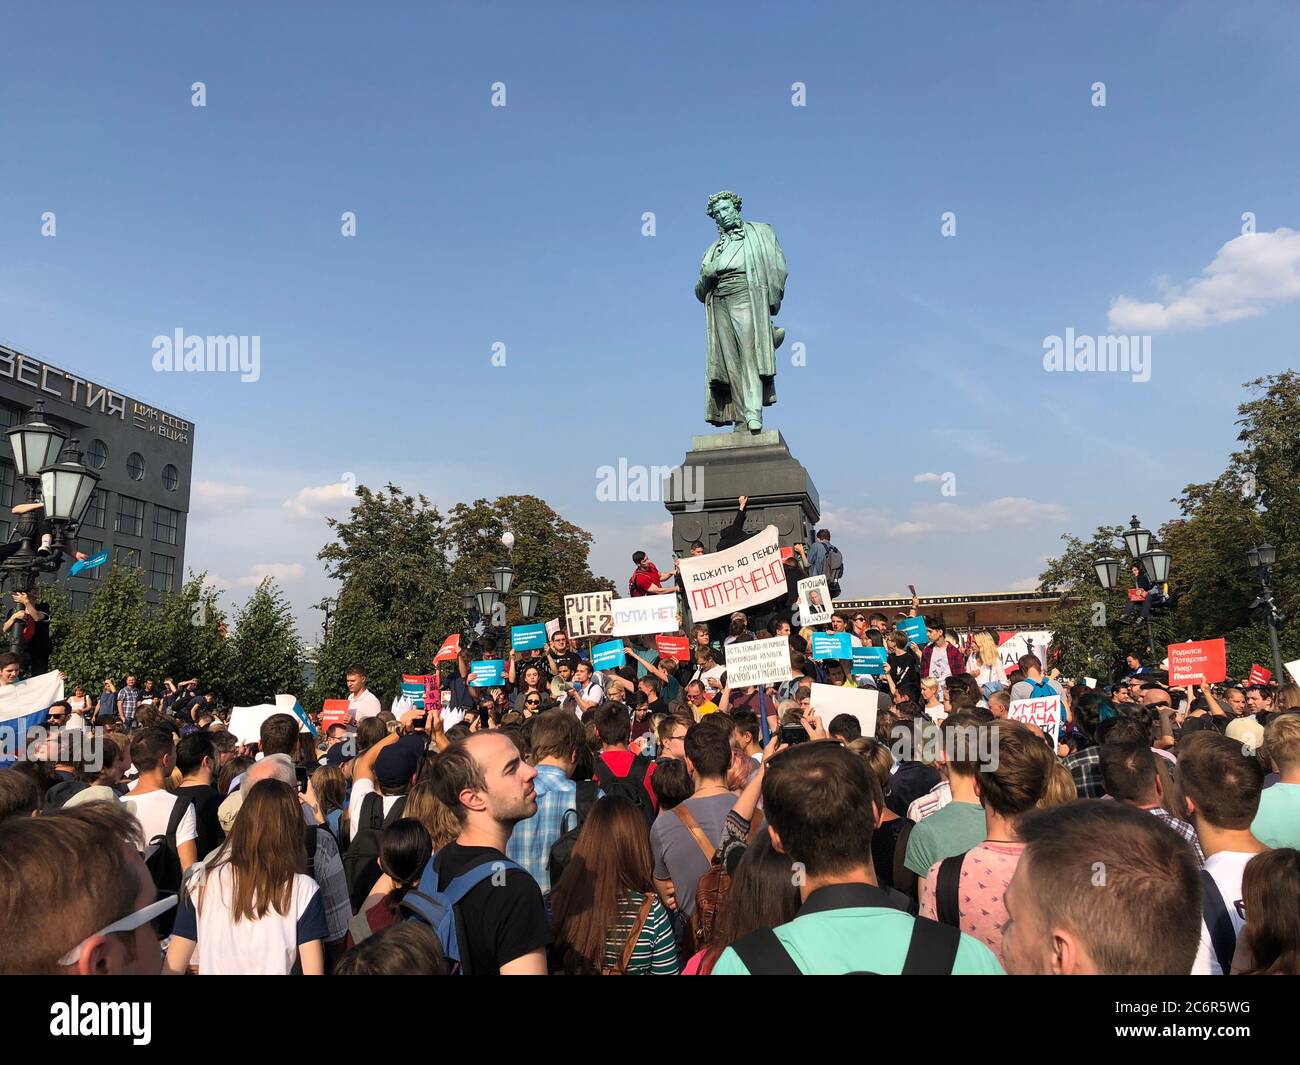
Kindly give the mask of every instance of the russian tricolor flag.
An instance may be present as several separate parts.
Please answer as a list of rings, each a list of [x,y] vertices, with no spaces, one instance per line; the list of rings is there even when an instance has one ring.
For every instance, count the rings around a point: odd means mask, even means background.
[[[31,728],[46,724],[49,707],[64,698],[64,683],[62,674],[56,670],[6,686],[0,686],[0,769],[12,765],[25,751],[27,734]]]

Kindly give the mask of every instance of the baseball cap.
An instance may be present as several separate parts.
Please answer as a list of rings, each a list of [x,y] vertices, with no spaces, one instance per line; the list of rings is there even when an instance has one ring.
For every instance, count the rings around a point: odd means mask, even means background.
[[[403,737],[393,744],[381,751],[375,761],[374,767],[375,779],[382,788],[398,788],[407,785],[416,772],[424,749],[425,740],[423,736],[410,735]]]
[[[351,756],[347,753],[347,749],[352,746],[346,739],[328,748],[325,754],[325,765],[340,766],[350,760]]]
[[[1225,735],[1232,740],[1242,743],[1257,751],[1263,747],[1265,731],[1264,727],[1252,715],[1234,719],[1225,729]]]

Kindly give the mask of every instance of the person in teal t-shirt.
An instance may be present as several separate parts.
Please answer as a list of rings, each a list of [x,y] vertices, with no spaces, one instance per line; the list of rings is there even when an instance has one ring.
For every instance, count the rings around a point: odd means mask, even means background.
[[[1274,769],[1279,775],[1279,781],[1263,790],[1256,815],[1251,825],[1251,834],[1269,847],[1300,849],[1300,714],[1288,713],[1275,718],[1266,728],[1264,743]]]
[[[978,744],[974,741],[980,721],[971,714],[961,712],[947,716],[940,727],[940,749],[935,752],[935,762],[950,784],[952,801],[918,823],[909,836],[904,865],[920,877],[925,877],[934,863],[955,855],[962,854],[984,841],[986,834],[986,818],[975,788],[978,765]]]
[[[799,876],[802,906],[793,921],[745,936],[724,951],[713,968],[712,975],[744,975],[786,971],[822,975],[854,973],[899,974],[905,971],[965,974],[1002,974],[1001,966],[987,946],[953,928],[907,914],[903,895],[877,886],[871,852],[871,828],[885,800],[864,759],[832,741],[817,740],[783,750],[761,768],[763,805],[775,849],[790,858],[793,874]]]

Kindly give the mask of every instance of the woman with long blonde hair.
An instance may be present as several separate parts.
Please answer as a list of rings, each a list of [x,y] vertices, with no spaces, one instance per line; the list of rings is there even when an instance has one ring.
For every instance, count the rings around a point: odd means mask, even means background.
[[[991,634],[986,630],[978,630],[973,635],[974,649],[969,657],[967,665],[968,672],[975,677],[981,691],[985,697],[1007,686],[1007,677],[999,656],[996,642]]]
[[[323,941],[327,934],[324,909],[318,885],[308,874],[304,819],[296,789],[279,779],[258,780],[248,791],[226,842],[211,865],[192,878],[184,888],[163,972],[178,975],[186,973],[197,949],[198,971],[204,975],[264,974],[288,975],[300,964],[303,975],[324,975]]]

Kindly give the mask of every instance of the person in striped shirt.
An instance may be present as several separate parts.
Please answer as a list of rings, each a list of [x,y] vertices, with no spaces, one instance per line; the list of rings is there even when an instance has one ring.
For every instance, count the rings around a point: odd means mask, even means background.
[[[597,801],[586,818],[569,863],[552,894],[552,924],[551,973],[592,975],[678,975],[679,967],[675,939],[669,915],[655,891],[652,879],[652,859],[645,822],[636,805],[621,796],[607,795]]]

